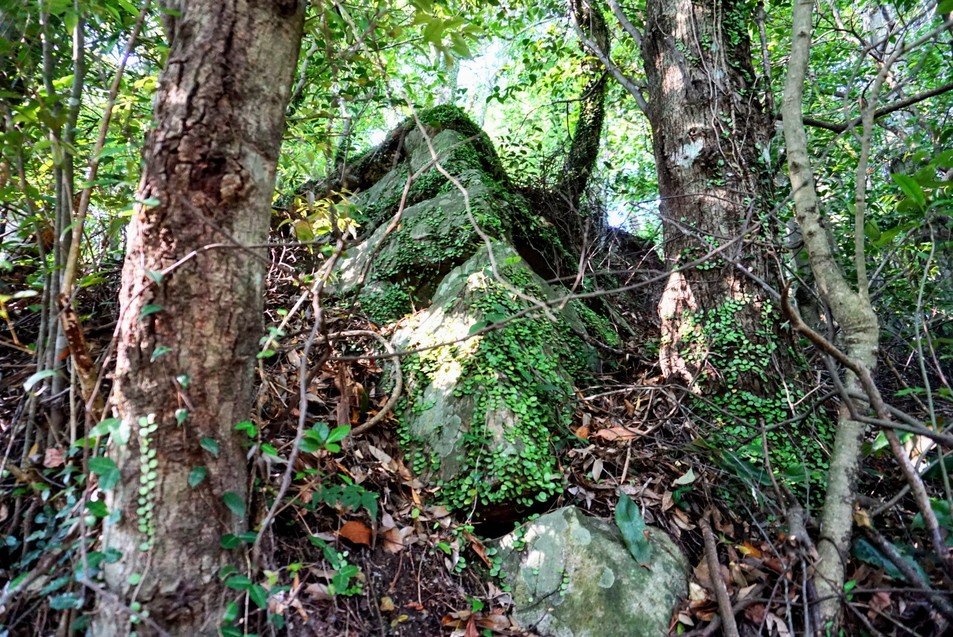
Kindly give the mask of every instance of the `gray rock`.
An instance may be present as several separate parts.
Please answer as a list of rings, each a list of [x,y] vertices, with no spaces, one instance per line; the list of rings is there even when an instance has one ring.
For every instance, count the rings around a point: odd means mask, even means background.
[[[511,317],[530,304],[518,294],[545,302],[558,297],[558,293],[533,272],[512,248],[503,242],[491,242],[498,278],[494,276],[487,246],[480,247],[472,257],[446,275],[435,292],[431,307],[409,319],[393,338],[396,349],[411,350],[448,344],[421,352],[419,360],[404,365],[408,403],[399,415],[407,432],[409,449],[417,449],[419,462],[413,469],[441,488],[443,497],[456,507],[469,508],[476,499],[477,505],[528,506],[535,500],[546,500],[561,489],[561,476],[550,443],[552,435],[568,425],[574,375],[583,373],[596,362],[595,352],[575,335],[585,328],[571,306],[549,310],[550,318],[543,316],[512,321],[487,334],[463,340],[475,330]]]
[[[542,516],[502,539],[500,546],[507,583],[511,585],[514,602],[513,619],[524,627],[540,634],[556,637],[655,637],[668,634],[669,621],[678,602],[687,592],[687,561],[672,540],[660,529],[651,529],[651,563],[642,567],[629,553],[615,524],[585,515],[575,507],[566,507]]]

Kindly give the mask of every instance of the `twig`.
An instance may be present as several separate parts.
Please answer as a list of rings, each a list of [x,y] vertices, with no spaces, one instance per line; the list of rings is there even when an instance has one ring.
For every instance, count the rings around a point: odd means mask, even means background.
[[[399,359],[394,359],[395,386],[384,406],[370,420],[350,430],[352,436],[361,434],[370,429],[386,417],[391,411],[401,395],[403,388],[402,370]],[[394,348],[388,340],[375,332],[368,330],[352,330],[337,333],[333,336],[343,338],[361,336],[370,336],[378,340],[390,355],[394,353]]]
[[[719,615],[724,626],[723,632],[726,637],[739,637],[738,630],[730,600],[726,586],[721,576],[721,572],[714,535],[708,520],[710,509],[700,518],[699,523],[704,539],[705,553],[709,570],[709,574],[719,608]]]
[[[880,533],[871,527],[862,527],[864,535],[877,549],[891,561],[907,580],[911,584],[923,590],[925,595],[930,599],[940,614],[953,624],[953,605],[950,601],[948,594],[939,592],[932,588],[929,584],[910,564],[907,559],[902,556],[891,543],[887,542]]]

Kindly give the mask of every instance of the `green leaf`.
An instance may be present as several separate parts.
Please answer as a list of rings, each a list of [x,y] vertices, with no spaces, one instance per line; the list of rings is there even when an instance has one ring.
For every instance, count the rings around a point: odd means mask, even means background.
[[[237,536],[233,534],[223,534],[220,541],[220,545],[223,549],[230,550],[236,548],[241,545],[241,540]]]
[[[905,580],[903,575],[890,559],[886,557],[883,553],[864,538],[859,538],[854,543],[851,550],[852,554],[858,559],[869,564],[883,569],[884,573],[892,578],[900,580]],[[908,556],[904,550],[894,545],[896,552],[900,554],[905,562],[913,569],[918,572],[925,582],[929,580],[922,568],[915,560]]]
[[[102,490],[109,490],[114,488],[119,481],[121,476],[118,468],[113,460],[107,457],[96,457],[89,460],[88,466],[91,473],[99,476],[99,485]]]
[[[193,489],[203,482],[206,477],[208,472],[206,467],[202,466],[198,466],[193,468],[190,472],[188,478],[188,485]]]
[[[254,438],[257,433],[257,429],[254,424],[250,421],[243,421],[234,426],[235,431],[243,431],[247,434],[249,438]]]
[[[223,494],[223,500],[227,507],[238,517],[244,517],[246,509],[245,500],[235,493],[230,491]]]
[[[696,480],[696,476],[691,466],[686,473],[680,477],[674,480],[673,484],[681,486],[690,484]]]
[[[267,591],[261,585],[255,584],[248,589],[248,593],[250,598],[258,608],[266,609],[269,595]]]
[[[165,346],[160,345],[155,348],[152,353],[150,357],[150,362],[153,362],[162,356],[172,351],[172,348]]]
[[[331,430],[327,438],[326,442],[331,443],[337,442],[343,439],[350,433],[351,427],[348,425],[341,425]]]
[[[947,14],[953,12],[953,0],[942,0],[937,4],[936,11],[937,14]]]
[[[87,501],[86,507],[93,516],[97,518],[105,518],[108,514],[108,509],[103,501],[98,500],[96,501]]]
[[[72,593],[65,593],[65,594],[53,596],[49,600],[49,607],[54,610],[78,609],[83,606],[84,601],[82,596]]]
[[[208,437],[203,437],[200,441],[200,446],[214,456],[218,457],[220,453],[220,448],[219,444],[215,439]]]
[[[224,583],[226,587],[236,590],[244,591],[249,589],[254,583],[246,576],[242,574],[235,574],[228,577]]]
[[[121,423],[121,420],[117,418],[109,418],[102,421],[93,427],[89,432],[88,437],[92,438],[105,436],[114,432],[118,429]]]
[[[238,605],[234,602],[229,602],[223,615],[222,620],[223,622],[228,623],[235,621],[237,618],[239,613],[239,609]]]
[[[45,370],[39,371],[31,375],[24,383],[24,389],[29,392],[36,384],[45,379],[56,375],[58,370],[51,369]]]
[[[649,532],[637,505],[626,495],[622,494],[616,507],[615,514],[615,521],[622,534],[626,547],[639,564],[644,565],[648,564],[651,552],[651,545],[649,541]]]
[[[150,315],[159,312],[163,310],[162,306],[154,304],[147,304],[141,308],[138,318],[141,320]]]
[[[896,173],[892,173],[891,178],[910,199],[921,209],[925,208],[925,196],[921,186],[911,176]]]

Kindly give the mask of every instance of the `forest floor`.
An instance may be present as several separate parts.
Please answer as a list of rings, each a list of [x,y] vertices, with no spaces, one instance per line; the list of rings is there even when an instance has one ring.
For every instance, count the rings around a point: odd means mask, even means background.
[[[280,587],[268,599],[268,613],[282,615],[288,635],[343,636],[533,635],[532,627],[518,627],[509,620],[510,596],[493,572],[492,541],[513,529],[513,522],[490,522],[450,512],[403,465],[393,413],[369,430],[343,439],[339,452],[323,450],[299,454],[293,484],[275,521],[260,579],[267,582],[270,571]],[[679,398],[682,389],[665,384],[653,359],[641,351],[631,351],[614,374],[593,378],[590,386],[578,389],[573,427],[561,456],[565,490],[535,513],[570,504],[609,519],[621,492],[638,503],[647,522],[668,532],[683,549],[691,566],[689,596],[672,616],[671,634],[720,635],[712,575],[705,552],[701,520],[709,520],[718,544],[719,574],[734,604],[742,635],[796,635],[807,603],[811,549],[790,541],[776,485],[747,479],[714,463],[702,432]],[[47,603],[54,582],[69,589],[78,538],[63,536],[51,518],[74,507],[78,497],[96,488],[95,484],[76,485],[78,456],[70,456],[67,439],[24,450],[17,434],[25,417],[23,384],[33,371],[31,353],[4,336],[0,356],[0,433],[5,471],[0,476],[0,583],[28,571],[41,571],[43,586],[32,586],[0,607],[0,626],[11,635],[64,634],[63,622],[93,608],[88,593],[82,608],[61,610]],[[854,559],[847,570],[853,587],[847,600],[849,634],[937,634],[928,604],[905,593],[892,579],[889,565]],[[260,386],[254,419],[261,445],[270,445],[280,457],[288,457],[299,421],[298,379],[301,347],[311,326],[303,319],[287,324],[280,348],[259,365]],[[380,388],[385,362],[370,358],[353,361],[332,359],[315,372],[307,393],[307,421],[358,427],[373,416],[389,398]],[[115,323],[117,269],[81,299],[88,336],[102,363]],[[261,520],[280,486],[284,464],[257,461],[252,520]],[[271,278],[265,324],[277,325],[301,292],[291,280]],[[390,335],[364,319],[331,311],[329,330],[365,330]],[[9,308],[21,342],[29,342],[36,317],[23,305]],[[376,341],[368,337],[337,346],[336,357],[378,351]],[[246,632],[273,635],[264,613],[249,603]],[[894,483],[867,486],[886,493],[896,490]],[[88,542],[95,543],[96,527],[87,529]]]

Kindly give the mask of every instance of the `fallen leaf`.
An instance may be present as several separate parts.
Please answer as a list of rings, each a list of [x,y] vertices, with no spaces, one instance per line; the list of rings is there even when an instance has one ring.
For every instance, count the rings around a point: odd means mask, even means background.
[[[881,591],[878,591],[872,595],[869,604],[869,609],[867,613],[868,618],[873,620],[874,619],[891,605],[891,598],[889,593]]]
[[[600,458],[596,458],[593,463],[591,475],[594,482],[598,482],[601,476],[603,469],[603,460]]]
[[[619,426],[602,429],[591,435],[591,437],[601,438],[609,442],[622,441],[635,439],[640,434],[625,427]]]
[[[791,634],[786,623],[781,618],[774,614],[769,612],[766,617],[766,624],[769,628],[769,631],[772,628],[777,631],[779,637],[790,637]]]
[[[696,476],[692,468],[690,467],[687,472],[678,478],[674,480],[673,484],[681,486],[690,484],[696,480]]]
[[[757,604],[753,604],[747,607],[744,612],[745,617],[751,622],[756,625],[761,625],[765,618],[766,608],[764,604],[758,603]]]
[[[338,532],[339,537],[346,539],[355,544],[366,545],[370,545],[371,535],[371,529],[360,521],[352,520],[344,524]]]
[[[391,597],[385,596],[381,598],[379,607],[382,612],[389,612],[395,610],[395,605]]]
[[[58,448],[46,448],[43,465],[46,468],[55,468],[63,465],[65,456],[63,450]]]
[[[464,532],[464,538],[470,543],[470,547],[484,563],[488,568],[492,568],[492,563],[486,553],[485,545],[475,536],[468,532]]]
[[[315,601],[327,601],[331,599],[331,597],[328,593],[328,585],[317,583],[313,583],[303,587],[302,592],[304,593]]]
[[[464,635],[464,637],[479,637],[479,633],[477,629],[476,623],[476,619],[475,615],[471,615],[467,623]]]
[[[383,541],[383,549],[389,553],[395,554],[400,552],[405,549],[408,544],[407,539],[414,531],[413,527],[405,527],[400,529],[396,528],[389,529],[381,534]]]
[[[747,541],[742,544],[736,546],[737,550],[744,555],[760,559],[763,555],[762,551]]]

